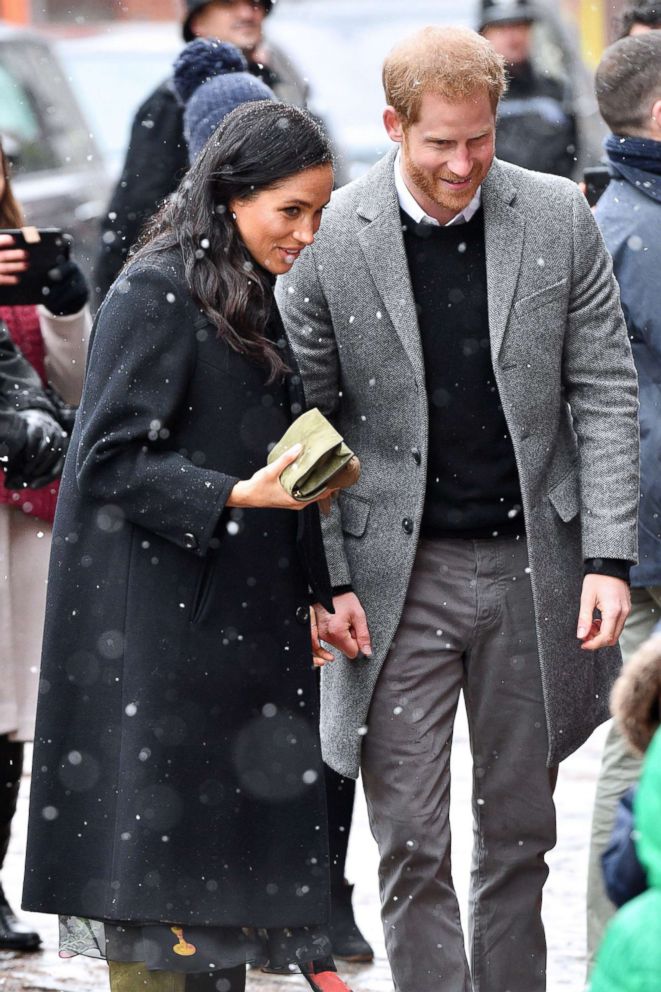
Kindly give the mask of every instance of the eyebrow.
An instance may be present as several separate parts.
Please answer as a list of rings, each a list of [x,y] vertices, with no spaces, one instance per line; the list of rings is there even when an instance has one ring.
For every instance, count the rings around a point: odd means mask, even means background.
[[[314,205],[309,201],[303,199],[295,198],[287,201],[286,206],[297,206],[310,207]],[[330,202],[330,198],[322,205],[325,206]]]
[[[452,142],[457,139],[445,137],[431,133],[426,135],[425,136],[425,140],[437,141]],[[471,136],[466,140],[475,140],[489,134],[491,129],[487,129]]]

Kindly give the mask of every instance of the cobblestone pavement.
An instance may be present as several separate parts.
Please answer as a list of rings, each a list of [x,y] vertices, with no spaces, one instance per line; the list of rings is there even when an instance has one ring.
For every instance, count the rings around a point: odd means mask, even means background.
[[[551,873],[545,892],[544,912],[549,946],[549,971],[548,992],[580,992],[584,984],[584,903],[590,812],[604,731],[601,727],[586,745],[563,765],[556,794],[558,814],[558,845],[549,858]],[[36,954],[20,956],[0,951],[0,992],[106,992],[108,985],[105,964],[81,958],[62,961],[57,955],[55,923],[51,917],[23,914],[43,934],[44,950]],[[378,897],[376,877],[377,858],[361,794],[357,804],[349,854],[348,875],[355,884],[355,906],[359,923],[377,951],[373,966],[341,966],[341,971],[355,992],[392,992],[392,984],[385,954],[378,912]],[[455,882],[462,906],[466,904],[468,867],[471,839],[470,802],[471,779],[465,720],[458,717],[453,754],[453,795],[452,818]],[[19,813],[3,879],[8,896],[15,908],[19,906],[29,780],[24,778]],[[250,971],[247,992],[303,992],[308,987],[299,976],[269,976]]]

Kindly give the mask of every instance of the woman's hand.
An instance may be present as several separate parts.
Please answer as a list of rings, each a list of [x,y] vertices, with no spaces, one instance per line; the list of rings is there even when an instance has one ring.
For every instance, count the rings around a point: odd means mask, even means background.
[[[15,243],[14,239],[11,235],[0,234],[0,285],[17,285],[20,281],[20,275],[28,269],[28,253],[22,249],[16,249],[12,247]]]
[[[230,494],[226,506],[231,507],[258,508],[279,508],[299,511],[312,503],[327,500],[334,490],[326,490],[315,499],[304,502],[295,499],[289,495],[280,482],[280,477],[285,468],[292,464],[303,450],[302,444],[297,444],[286,452],[271,464],[257,471],[250,479],[236,483]]]
[[[312,648],[313,666],[319,668],[334,660],[334,656],[321,645],[319,637],[316,613],[314,607],[310,607],[310,614],[311,632]]]

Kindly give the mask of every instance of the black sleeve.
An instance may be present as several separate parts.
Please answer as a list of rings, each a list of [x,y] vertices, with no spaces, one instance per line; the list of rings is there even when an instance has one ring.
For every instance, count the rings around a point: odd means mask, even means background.
[[[584,574],[597,574],[617,578],[629,583],[630,579],[630,571],[634,562],[626,560],[606,558],[595,558],[591,559],[586,559],[584,565]]]
[[[126,157],[121,175],[101,224],[101,241],[95,273],[95,285],[99,300],[103,299],[125,262],[130,249],[137,241],[143,226],[154,214],[164,199],[174,191],[188,167],[188,152],[183,133],[183,111],[168,80],[158,88],[137,111],[133,121]]]
[[[81,495],[117,506],[125,519],[201,555],[206,555],[228,496],[238,479],[196,465],[174,447],[165,447],[161,438],[175,435],[186,404],[197,357],[195,336],[192,331],[189,298],[185,289],[158,267],[136,269],[120,277],[99,312],[93,334],[83,395],[77,420],[76,480]]]
[[[27,409],[41,409],[52,413],[52,404],[45,392],[38,374],[16,346],[12,339],[6,324],[0,320],[0,465],[7,467],[23,449],[27,439],[27,429],[20,412]]]
[[[334,586],[332,589],[332,593],[333,597],[337,597],[344,594],[354,591],[353,585],[349,584]]]
[[[27,438],[27,427],[17,412],[7,410],[0,404],[0,465],[5,469],[24,448]]]
[[[7,326],[4,322],[0,321],[0,402],[4,410],[42,409],[52,413],[52,405],[45,393],[39,375],[13,342]]]

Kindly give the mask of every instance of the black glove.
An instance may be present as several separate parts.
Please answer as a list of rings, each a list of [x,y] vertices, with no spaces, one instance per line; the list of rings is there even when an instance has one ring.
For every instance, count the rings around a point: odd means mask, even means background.
[[[73,430],[78,407],[67,404],[51,386],[47,386],[44,391],[46,395],[51,402],[53,415],[59,424],[67,434],[71,435]]]
[[[89,291],[84,275],[76,263],[69,259],[48,272],[47,286],[49,291],[43,298],[43,305],[55,316],[71,315],[80,311],[88,301]]]
[[[25,441],[20,451],[8,459],[5,486],[11,489],[21,489],[26,486],[32,489],[41,488],[58,478],[61,474],[69,439],[66,433],[49,413],[40,409],[28,409],[16,412],[16,416],[25,430]]]
[[[25,425],[16,410],[0,410],[0,464],[7,466],[13,459],[17,458],[25,445],[27,434]]]

